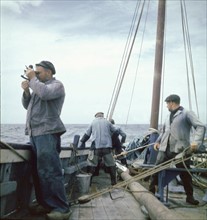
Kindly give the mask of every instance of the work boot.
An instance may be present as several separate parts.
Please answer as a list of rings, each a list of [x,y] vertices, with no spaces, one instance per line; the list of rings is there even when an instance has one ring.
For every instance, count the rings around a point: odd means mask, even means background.
[[[90,187],[92,183],[92,181],[93,176],[96,176],[94,175],[95,167],[91,166],[88,166],[87,169],[87,173],[90,174],[91,174],[90,183]]]
[[[122,158],[124,159],[121,159],[121,163],[127,167],[128,167],[128,166],[126,158]]]
[[[111,179],[111,185],[116,185],[117,181],[116,176],[116,166],[111,166],[110,168],[109,166],[109,171]]]
[[[53,211],[47,214],[46,217],[47,220],[68,220],[72,212],[70,209],[68,212],[64,213],[56,211]]]
[[[36,205],[31,205],[29,208],[29,212],[33,215],[38,215],[45,214],[50,212],[50,209],[48,209],[39,204],[34,204]]]
[[[154,194],[155,194],[157,190],[157,184],[158,186],[157,182],[158,184],[157,176],[153,175],[151,177],[150,175],[149,187],[149,191]]]
[[[155,185],[151,182],[150,181],[149,187],[149,191],[154,194],[155,194],[156,190],[156,189]]]
[[[191,196],[187,196],[186,198],[186,202],[193,205],[198,205],[199,203],[199,201],[193,198],[195,197]]]
[[[88,166],[87,169],[87,173],[90,173],[93,177],[93,175],[95,171],[95,167],[91,166]]]
[[[95,171],[93,172],[93,176],[99,176],[100,164],[98,163],[99,164],[95,167]]]

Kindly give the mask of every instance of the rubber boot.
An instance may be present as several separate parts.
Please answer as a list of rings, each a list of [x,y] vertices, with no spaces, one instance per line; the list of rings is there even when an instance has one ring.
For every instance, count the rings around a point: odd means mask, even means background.
[[[111,179],[111,185],[115,185],[117,183],[116,172],[116,166],[112,166],[110,167],[109,168],[109,172]]]
[[[156,187],[154,187],[158,185],[158,178],[156,174],[152,175],[150,178],[149,187],[149,191],[153,193],[154,195],[156,191]]]
[[[126,158],[122,158],[124,159],[121,159],[121,163],[127,167],[128,167],[128,166]]]
[[[87,172],[91,174],[90,185],[91,187],[93,175],[95,171],[95,167],[91,166],[88,166],[87,168]]]
[[[100,164],[99,162],[96,168],[95,166],[95,172],[94,170],[93,176],[99,176]]]

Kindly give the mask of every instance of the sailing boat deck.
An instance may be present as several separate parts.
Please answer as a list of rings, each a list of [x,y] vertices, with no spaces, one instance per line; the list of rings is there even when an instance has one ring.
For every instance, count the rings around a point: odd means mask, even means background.
[[[114,219],[124,220],[128,219],[132,220],[136,220],[138,219],[143,220],[148,219],[141,211],[140,206],[132,196],[130,193],[121,191],[123,192],[118,192],[118,194],[122,194],[122,197],[117,199],[112,200],[109,195],[110,194],[106,194],[89,202],[85,204],[79,204],[72,207],[73,212],[72,215],[70,219],[75,220],[84,220],[88,219],[95,220],[99,219],[104,220],[110,220]]]
[[[148,215],[141,210],[141,206],[127,189],[123,188],[118,188],[120,189],[116,189],[110,193],[106,193],[88,202],[83,204],[75,203],[71,206],[72,213],[69,220],[138,220],[145,220],[150,219]],[[185,195],[181,192],[174,193],[170,193],[169,198],[169,202],[168,207],[177,211],[183,219],[195,220],[203,220],[207,219],[207,206],[206,202],[203,202],[202,199],[204,195],[203,191],[196,187],[194,188],[195,198],[199,198],[201,204],[198,206],[189,205],[185,203]],[[110,176],[101,169],[99,175],[92,178],[92,183],[90,189],[90,193],[93,193],[99,190],[110,186]],[[29,220],[44,220],[45,216],[41,215],[38,216],[30,215],[28,211],[25,210],[20,213],[16,213],[4,219]],[[147,182],[143,182],[141,183],[147,187]]]
[[[128,220],[126,219],[135,220],[145,220],[150,219],[146,215],[142,213],[140,205],[132,195],[131,193],[124,189],[115,189],[112,193],[107,193],[88,202],[83,204],[75,204],[71,205],[72,214],[69,219],[72,220]],[[92,178],[92,183],[90,189],[90,193],[95,192],[103,188],[110,186],[110,179],[109,175],[102,170],[100,170],[100,175]],[[38,216],[30,215],[28,211],[25,210],[20,213],[16,213],[4,219],[33,220],[44,220],[45,216],[41,215]]]

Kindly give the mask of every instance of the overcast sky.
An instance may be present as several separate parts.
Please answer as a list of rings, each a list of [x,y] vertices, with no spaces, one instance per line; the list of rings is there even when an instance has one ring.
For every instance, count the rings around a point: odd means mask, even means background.
[[[21,75],[26,65],[38,63],[42,60],[49,60],[55,65],[57,73],[55,77],[65,83],[66,97],[61,117],[65,124],[90,123],[97,110],[107,113],[112,93],[116,80],[137,1],[96,0],[92,1],[87,0],[43,1],[11,1],[1,0],[1,123],[25,123],[26,112],[21,103],[22,90],[21,85],[22,80]],[[145,8],[135,44],[113,117],[117,123],[150,123],[152,87],[153,80],[157,10],[158,1],[153,0],[150,2],[141,55],[140,50],[142,35],[147,7]],[[167,4],[165,64],[163,98],[174,92],[181,96],[181,104],[189,110],[187,79],[185,57],[181,22],[180,3],[176,0],[168,0]],[[207,51],[206,40],[207,0],[186,0],[186,7],[192,54],[193,58],[194,71],[200,119],[207,124]],[[190,74],[190,88],[193,106],[192,110],[196,111],[191,72]],[[131,107],[129,107],[133,85],[136,76],[137,62],[139,64]],[[165,103],[161,102],[161,107],[162,119],[168,113]],[[129,116],[127,121],[128,111]]]

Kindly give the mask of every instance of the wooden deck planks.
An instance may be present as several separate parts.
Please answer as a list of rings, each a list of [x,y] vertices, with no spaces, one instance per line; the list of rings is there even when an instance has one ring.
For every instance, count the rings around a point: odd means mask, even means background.
[[[94,199],[87,203],[83,204],[75,204],[71,206],[72,213],[69,220],[148,220],[149,218],[142,213],[139,203],[136,200],[131,193],[122,188],[114,190],[111,194],[112,200],[109,193],[106,193],[101,196]],[[196,198],[200,198],[201,206],[193,206],[185,204],[185,195],[179,194],[170,194],[169,200],[171,205],[177,207],[175,210],[186,216],[186,219],[202,219],[202,220],[206,219],[207,213],[207,205],[202,202],[203,192],[199,190],[196,187],[194,193]],[[102,172],[100,172],[100,176],[93,178],[91,187],[90,188],[90,193],[95,192],[110,185],[110,179],[109,175]],[[28,210],[22,210],[20,214],[16,213],[8,218],[5,218],[11,220],[45,220],[45,216],[31,216],[28,212]],[[197,189],[199,193],[197,195]]]
[[[139,204],[137,202],[132,195],[128,192],[124,192],[120,189],[118,193],[112,193],[113,198],[116,198],[115,195],[119,198],[112,200],[109,194],[110,193],[107,193],[85,204],[78,204],[74,206],[71,207],[73,212],[70,218],[70,220],[146,220],[147,218],[141,211]]]
[[[147,220],[148,218],[141,211],[139,203],[135,199],[132,194],[126,191],[122,188],[116,189],[112,192],[110,197],[110,193],[103,194],[103,195],[94,199],[87,203],[83,204],[78,204],[71,207],[72,211],[73,211],[70,220]],[[94,176],[92,179],[92,184],[90,188],[90,193],[97,192],[99,190],[110,186],[110,178],[109,174],[105,173],[101,170],[99,176]]]
[[[79,208],[79,214],[78,218],[79,217],[78,219],[84,219],[82,220],[90,219],[94,219],[93,217],[93,213],[91,208],[91,204],[87,204],[89,205],[80,205]],[[72,217],[71,218],[72,220]]]

